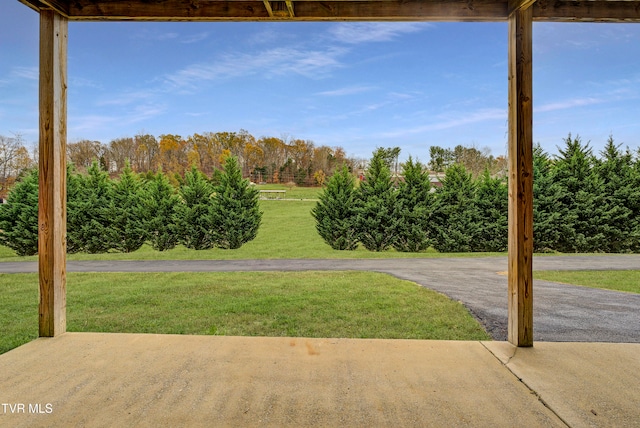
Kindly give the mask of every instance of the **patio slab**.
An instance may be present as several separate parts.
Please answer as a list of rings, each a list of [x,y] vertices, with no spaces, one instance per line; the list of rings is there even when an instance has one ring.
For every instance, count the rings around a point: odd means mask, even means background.
[[[67,333],[55,338],[40,338],[0,356],[0,426],[26,427],[41,426],[75,426],[98,427],[125,426],[171,427],[226,426],[240,427],[269,426],[406,426],[435,427],[450,426],[533,427],[566,426],[564,421],[576,420],[580,427],[593,420],[581,418],[580,413],[587,409],[597,411],[596,425],[612,426],[611,422],[633,421],[638,412],[626,405],[639,394],[634,391],[624,403],[612,398],[606,409],[588,402],[600,391],[604,395],[617,388],[628,388],[627,382],[637,382],[640,364],[633,355],[640,355],[640,344],[626,344],[619,348],[615,345],[594,354],[587,348],[576,348],[574,344],[538,344],[531,350],[517,350],[506,343],[496,342],[238,337],[86,333]],[[613,369],[635,374],[636,378],[609,376],[607,382],[593,374],[601,365],[594,363],[582,371],[565,373],[566,378],[590,376],[594,390],[585,392],[579,379],[568,389],[550,387],[548,379],[564,369],[556,361],[570,360],[573,354],[582,365],[601,358],[607,354]],[[568,392],[575,395],[572,401],[562,399]],[[615,361],[621,361],[627,366],[619,368]]]

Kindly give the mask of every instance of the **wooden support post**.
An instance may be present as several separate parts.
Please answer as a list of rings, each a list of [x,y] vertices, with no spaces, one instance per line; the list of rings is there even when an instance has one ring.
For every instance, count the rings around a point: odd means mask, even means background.
[[[40,13],[40,54],[39,107],[40,111],[39,130],[39,232],[38,238],[40,298],[39,309],[39,336],[44,337],[52,337],[66,332],[66,146],[67,114],[67,54],[68,20],[53,10],[43,9]]]
[[[533,295],[532,291],[533,221],[533,154],[532,131],[533,116],[532,108],[532,9],[529,3],[523,7],[515,8],[509,18],[509,51],[508,56],[509,78],[509,198],[508,219],[509,223],[508,240],[508,294],[508,339],[513,345],[524,347],[533,346]]]

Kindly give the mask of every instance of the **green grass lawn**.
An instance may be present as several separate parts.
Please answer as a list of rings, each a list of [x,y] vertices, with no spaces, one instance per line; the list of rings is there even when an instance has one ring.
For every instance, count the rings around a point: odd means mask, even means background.
[[[635,270],[595,271],[592,270],[588,271],[534,271],[534,279],[550,281],[576,285],[634,293],[640,293],[640,270]]]
[[[306,187],[290,186],[283,184],[265,184],[261,185],[256,185],[257,190],[285,190],[286,192],[284,197],[287,199],[318,199],[321,192],[322,192],[322,188],[318,187]]]
[[[68,256],[68,260],[157,260],[214,259],[226,260],[235,259],[294,259],[317,258],[325,259],[336,258],[404,258],[427,257],[477,257],[491,255],[504,255],[504,253],[439,253],[432,249],[422,253],[403,253],[392,250],[381,252],[371,252],[361,247],[354,251],[342,251],[334,250],[322,240],[315,228],[315,223],[310,210],[316,205],[315,201],[289,200],[261,200],[260,205],[264,216],[256,239],[235,250],[224,250],[218,249],[195,251],[180,246],[173,250],[162,252],[154,251],[148,245],[133,253],[85,254],[73,254]],[[10,249],[0,246],[0,261],[18,261],[37,260],[36,256],[26,257],[19,257]],[[309,188],[317,192],[317,188]]]
[[[223,273],[69,273],[67,287],[67,330],[74,332],[116,332],[215,335],[379,338],[459,340],[490,340],[489,336],[461,304],[411,282],[399,280],[385,274],[365,272],[233,272]],[[38,337],[38,274],[0,274],[0,354]]]

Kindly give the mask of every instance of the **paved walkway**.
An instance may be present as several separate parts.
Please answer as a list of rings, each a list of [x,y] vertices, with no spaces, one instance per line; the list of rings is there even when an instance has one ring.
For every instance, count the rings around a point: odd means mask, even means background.
[[[79,333],[67,333],[52,339],[40,338],[0,356],[0,426],[17,427],[353,427],[640,427],[640,344],[580,343],[536,343],[533,348],[516,348],[503,342],[281,338]]]
[[[410,280],[462,302],[484,326],[495,340],[505,341],[507,337],[507,277],[503,274],[507,269],[507,257],[485,258],[434,258],[412,259],[348,260],[256,260],[146,261],[68,261],[68,272],[163,272],[186,271],[193,272],[216,271],[293,271],[316,270],[360,270],[384,272],[402,279]],[[588,288],[542,281],[534,281],[534,341],[640,343],[640,295]],[[608,255],[604,256],[542,256],[534,258],[534,270],[609,270],[640,269],[640,255]],[[0,272],[10,273],[23,272],[37,272],[37,264],[33,262],[21,263],[0,263]]]

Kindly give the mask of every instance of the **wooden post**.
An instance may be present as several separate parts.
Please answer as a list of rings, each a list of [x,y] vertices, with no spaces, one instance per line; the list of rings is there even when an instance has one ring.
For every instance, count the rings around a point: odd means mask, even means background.
[[[39,232],[38,238],[40,299],[39,308],[39,336],[44,337],[52,337],[66,332],[66,145],[67,113],[67,52],[68,20],[53,10],[43,9],[40,13],[40,54],[39,107],[40,111],[39,128]]]
[[[531,2],[521,2],[519,7],[515,7],[509,17],[509,51],[508,56],[509,78],[509,198],[508,219],[509,223],[508,240],[508,294],[508,341],[514,345],[524,347],[533,346],[533,296],[532,291],[533,221],[533,194],[532,93],[532,13]]]

